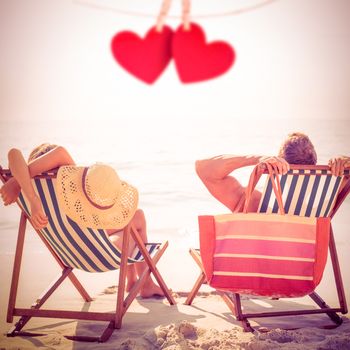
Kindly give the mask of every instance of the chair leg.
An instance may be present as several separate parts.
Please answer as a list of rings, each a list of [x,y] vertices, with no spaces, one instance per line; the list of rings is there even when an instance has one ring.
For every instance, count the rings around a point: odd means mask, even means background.
[[[167,295],[169,301],[175,302],[163,280],[155,266],[167,247],[167,242],[160,247],[152,259],[142,242],[137,241],[138,236],[135,235],[135,240],[148,265],[148,269],[146,269],[141,278],[135,285],[132,292],[124,300],[126,279],[126,273],[128,254],[128,248],[130,236],[130,227],[126,227],[123,236],[123,245],[121,259],[116,310],[115,315],[105,315],[101,313],[91,313],[83,312],[48,310],[38,310],[45,302],[63,281],[66,278],[72,276],[72,268],[65,267],[62,274],[42,296],[32,305],[30,309],[15,309],[15,302],[13,302],[12,315],[22,315],[20,320],[8,334],[8,336],[40,336],[44,334],[24,332],[20,331],[32,316],[41,317],[47,317],[92,320],[106,320],[110,321],[100,337],[82,336],[75,335],[73,336],[64,336],[68,339],[90,342],[105,342],[110,338],[116,328],[121,328],[123,316],[131,303],[138,293],[146,279],[152,272]],[[12,292],[14,300],[17,289],[19,272],[19,267],[14,274]],[[17,253],[16,266],[20,267],[23,245],[18,244],[19,248]],[[20,225],[21,229],[18,241],[23,243],[25,230],[25,216],[24,218],[24,224]]]
[[[22,258],[24,242],[26,226],[27,218],[22,211],[20,218],[16,248],[14,261],[12,277],[10,290],[8,306],[7,315],[7,320],[8,324],[13,322],[13,312],[15,307],[17,294],[20,271]]]
[[[322,298],[315,292],[314,292],[309,295],[310,297],[321,309],[325,309],[330,308]],[[329,312],[325,312],[334,323],[338,325],[342,324],[343,320],[342,319],[336,312],[330,311]]]
[[[340,268],[334,237],[332,226],[331,225],[329,244],[329,248],[334,276],[338,297],[340,308],[342,313],[345,314],[347,313],[347,306],[345,294],[341,274]],[[314,302],[322,309],[330,308],[322,298],[315,292],[314,292],[309,295]],[[330,311],[326,313],[329,317],[335,324],[339,325],[343,322],[341,317],[335,312]]]
[[[245,332],[252,332],[255,330],[251,326],[247,318],[245,318],[242,312],[241,305],[240,295],[236,293],[233,293],[233,299],[230,293],[218,290],[217,291],[232,313],[236,318],[236,319],[240,321]],[[194,249],[190,249],[190,253],[193,258],[201,270],[201,273],[198,278],[196,282],[188,296],[185,302],[186,305],[191,305],[194,298],[197,294],[199,289],[203,283],[206,283],[206,275],[205,275],[200,255],[198,251]]]
[[[150,271],[153,275],[157,281],[160,287],[164,293],[170,304],[175,306],[176,302],[166,284],[164,280],[158,270],[155,264],[163,254],[168,245],[168,242],[163,243],[159,249],[155,257],[152,259],[149,253],[146,249],[143,242],[140,237],[135,228],[131,226],[130,232],[145,261],[147,264]]]
[[[235,307],[236,313],[236,317],[241,323],[244,331],[247,332],[254,332],[254,330],[247,319],[242,312],[241,298],[239,294],[237,293],[233,293],[233,300]]]
[[[28,220],[25,214],[22,211],[20,218],[16,248],[13,269],[10,291],[9,298],[7,316],[7,322],[12,324],[13,320],[13,312],[15,307],[17,294],[19,277],[20,273],[22,259],[24,243],[25,236],[26,226]],[[68,277],[81,295],[87,303],[88,302],[93,300],[86,291],[70,268],[70,274],[69,272]],[[66,268],[61,261],[52,250],[52,249],[48,244],[43,238],[40,233],[38,233],[40,238],[41,238],[63,270]]]
[[[192,257],[197,264],[201,271],[201,272],[194,285],[187,298],[186,297],[185,305],[190,305],[197,294],[202,284],[208,283],[207,282],[206,277],[202,263],[200,254],[198,250],[196,249],[190,248],[189,252]]]
[[[148,264],[149,268],[149,272],[152,273],[165,295],[170,305],[174,305],[177,303],[176,302],[172,294],[168,288],[156,265],[156,264],[160,258],[162,256],[168,245],[168,242],[162,244],[154,258],[152,259],[147,250],[143,247],[143,248],[145,255],[144,257]]]
[[[184,304],[187,305],[191,305],[193,300],[197,294],[200,288],[206,281],[206,277],[204,272],[201,272],[194,285],[192,289],[186,299]]]
[[[200,253],[201,252],[197,249],[190,248],[189,252],[192,257],[197,264],[200,269],[200,270],[204,272],[204,270]]]
[[[130,225],[127,225],[123,232],[122,239],[122,249],[120,267],[117,299],[116,314],[114,325],[115,328],[120,329],[122,324],[122,318],[124,314],[125,305],[124,304],[124,297],[126,280],[127,270],[126,272],[127,266],[128,252],[129,248],[130,230]]]
[[[78,279],[72,271],[68,276],[68,277],[81,296],[84,300],[85,302],[89,302],[93,301],[93,299],[88,293],[82,285]]]
[[[63,270],[58,279],[54,281],[48,289],[44,292],[42,294],[39,298],[37,298],[36,302],[32,304],[31,309],[39,309],[47,300],[52,294],[61,284],[69,275],[71,272],[72,268],[65,268],[67,269]],[[19,334],[21,330],[27,323],[31,318],[33,316],[22,316],[12,329],[7,333],[7,336],[12,336],[19,335]],[[24,333],[28,335],[32,333],[25,332]],[[34,334],[37,335],[39,334]]]
[[[333,230],[331,224],[329,247],[332,264],[337,290],[339,302],[342,309],[342,313],[345,314],[348,312],[346,299],[345,295],[343,282],[342,280],[340,267],[337,252],[334,237]]]
[[[148,277],[149,277],[152,272],[171,305],[176,303],[159,272],[155,265],[163,254],[168,244],[166,243],[162,244],[153,258],[150,256],[136,230],[133,226],[129,225],[124,230],[123,236],[122,251],[120,269],[119,282],[118,287],[117,306],[115,323],[114,327],[118,329],[121,328],[122,319],[128,308],[139,292]],[[134,240],[142,255],[148,267],[139,278],[125,299],[124,298],[125,292],[126,272],[130,234]]]
[[[135,284],[132,289],[129,293],[124,302],[125,307],[124,312],[126,312],[126,311],[132,302],[135,298],[145,282],[146,282],[146,278],[148,278],[152,272],[150,268],[147,268],[143,273]],[[155,265],[163,254],[167,246],[167,244],[161,244],[163,245],[159,248],[157,253],[151,259],[153,265]],[[173,303],[176,303],[166,286],[164,282],[163,280],[163,282],[168,292],[168,296],[166,293],[165,295],[168,299],[168,300],[171,305],[171,300],[173,300]],[[149,253],[146,250],[147,254]]]
[[[232,314],[237,318],[237,309],[234,301],[231,299],[230,294],[229,292],[218,291],[218,293],[224,301],[229,308]]]

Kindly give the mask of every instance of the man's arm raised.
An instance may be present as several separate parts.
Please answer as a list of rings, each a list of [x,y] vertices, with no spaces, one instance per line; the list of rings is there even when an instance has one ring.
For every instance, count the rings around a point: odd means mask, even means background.
[[[245,166],[250,166],[258,164],[260,157],[258,156],[247,156],[225,155],[215,156],[215,157],[196,161],[196,171],[198,175],[211,194],[232,211],[235,211],[237,206],[245,192],[245,188],[241,184],[235,177],[228,175],[235,170]]]
[[[346,156],[338,156],[329,160],[328,164],[330,168],[333,175],[336,176],[341,176],[343,173],[345,168],[346,168],[350,167],[350,157]]]
[[[245,193],[245,187],[234,177],[229,175],[235,170],[247,166],[261,165],[261,170],[263,170],[265,162],[271,164],[278,173],[284,173],[289,170],[289,165],[284,159],[277,157],[273,157],[250,155],[245,156],[227,155],[221,155],[215,157],[196,161],[196,171],[198,175],[211,194],[232,211],[235,211]],[[257,191],[253,191],[252,200],[248,210],[251,211],[256,211],[260,199],[261,193]]]

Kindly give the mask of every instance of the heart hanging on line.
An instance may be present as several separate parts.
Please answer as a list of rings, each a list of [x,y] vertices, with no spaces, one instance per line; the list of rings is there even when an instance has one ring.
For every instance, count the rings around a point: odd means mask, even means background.
[[[208,80],[224,74],[233,64],[235,60],[235,51],[230,45],[222,41],[215,41],[211,43],[206,43],[205,33],[199,25],[194,23],[190,23],[190,27],[187,31],[183,25],[179,26],[173,37],[172,48],[172,53],[180,80],[184,83],[190,83]]]
[[[141,80],[149,84],[153,84],[166,68],[172,57],[171,48],[173,31],[169,26],[164,26],[160,32],[156,30],[156,27],[152,27],[147,33],[145,38],[141,38],[136,34],[130,31],[124,31],[116,34],[111,41],[111,48],[113,56],[120,65],[131,74]]]

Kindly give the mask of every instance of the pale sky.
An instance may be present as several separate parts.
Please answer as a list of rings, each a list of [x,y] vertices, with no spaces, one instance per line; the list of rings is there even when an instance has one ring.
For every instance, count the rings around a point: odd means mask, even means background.
[[[179,81],[173,61],[160,78],[151,87],[131,76],[116,63],[110,52],[110,41],[117,32],[130,29],[141,36],[153,25],[161,4],[160,0],[88,0],[84,2],[107,7],[99,9],[82,5],[84,1],[62,0],[0,0],[0,120],[41,120],[49,118],[56,120],[105,120],[121,116],[125,118],[142,118],[156,120],[165,116],[175,118],[196,118],[211,117],[220,114],[239,118],[328,119],[332,118],[350,120],[350,0],[276,0],[269,5],[248,13],[214,18],[199,18],[193,19],[205,29],[208,41],[225,40],[235,48],[237,58],[233,67],[224,75],[212,81],[184,85]],[[228,12],[263,1],[207,0],[192,0],[192,14],[212,14]],[[154,13],[154,18],[123,15],[106,8],[147,13]],[[172,17],[180,14],[180,0],[173,0]],[[180,18],[169,18],[166,23],[175,29],[180,23]]]
[[[98,161],[113,165],[123,177],[140,189],[140,206],[146,209],[149,227],[191,227],[196,225],[195,218],[201,207],[207,213],[214,212],[214,205],[220,205],[209,196],[195,174],[193,160],[225,153],[248,154],[275,154],[282,139],[291,131],[304,131],[311,137],[318,151],[320,162],[326,163],[331,156],[350,153],[350,0],[276,0],[258,10],[233,16],[193,19],[204,28],[208,41],[224,40],[234,47],[237,55],[236,64],[224,75],[211,81],[185,85],[180,82],[173,62],[151,87],[131,76],[116,63],[110,51],[110,42],[115,34],[128,29],[142,36],[155,24],[162,0],[0,0],[0,164],[6,166],[7,151],[12,147],[18,147],[27,156],[32,148],[45,141],[66,146],[78,164],[88,165]],[[193,14],[213,14],[234,11],[244,6],[257,4],[263,0],[192,0]],[[154,17],[125,16],[112,9],[154,14]],[[173,0],[172,17],[180,14],[181,0]],[[167,22],[174,30],[180,25],[180,19],[171,17]],[[84,6],[82,2],[96,4],[111,10]],[[0,216],[8,218],[7,210],[0,206]],[[280,119],[270,124],[266,119]],[[249,173],[242,173],[242,179],[247,177]]]

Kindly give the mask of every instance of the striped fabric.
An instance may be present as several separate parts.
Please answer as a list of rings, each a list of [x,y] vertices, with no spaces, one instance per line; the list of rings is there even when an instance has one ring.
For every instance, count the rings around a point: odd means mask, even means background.
[[[81,227],[61,212],[58,206],[55,190],[55,186],[56,178],[36,178],[33,181],[34,188],[42,202],[45,213],[50,223],[43,229],[39,231],[67,267],[75,268],[90,272],[101,272],[118,269],[120,265],[121,253],[109,239],[107,233],[103,230],[96,230]],[[139,250],[135,249],[131,256],[128,259],[128,263],[142,262],[143,258]],[[19,198],[20,205],[27,215],[30,216],[29,206],[25,196],[21,193]],[[156,242],[151,244],[146,244],[146,248],[151,255],[156,252],[160,245]]]
[[[343,177],[336,177],[331,174],[329,170],[323,169],[318,170],[291,170],[285,175],[281,176],[280,180],[282,192],[282,196],[284,207],[286,214],[310,217],[328,217],[334,205]],[[265,184],[261,201],[259,205],[258,212],[263,213],[278,213],[278,206],[270,180],[268,179]],[[345,174],[349,175],[350,170],[345,170]]]
[[[327,259],[330,230],[330,221],[337,198],[342,185],[344,176],[336,177],[324,166],[309,167],[302,166],[298,169],[292,168],[287,174],[280,177],[283,203],[286,215],[280,215],[278,205],[270,179],[266,181],[257,213],[234,213],[222,215],[199,216],[200,242],[200,249],[203,266],[209,285],[217,289],[225,290],[242,294],[254,294],[262,296],[285,297],[299,297],[311,293],[321,281]],[[344,175],[350,175],[350,170],[345,170]]]
[[[315,264],[318,259],[317,251],[319,247],[317,233],[318,226],[316,218],[311,218],[294,216],[269,214],[265,216],[257,213],[233,213],[235,214],[218,215],[213,217],[216,236],[215,241],[215,248],[213,258],[213,273],[210,285],[217,288],[224,287],[233,288],[236,292],[254,294],[276,296],[299,296],[307,294],[315,288]]]

